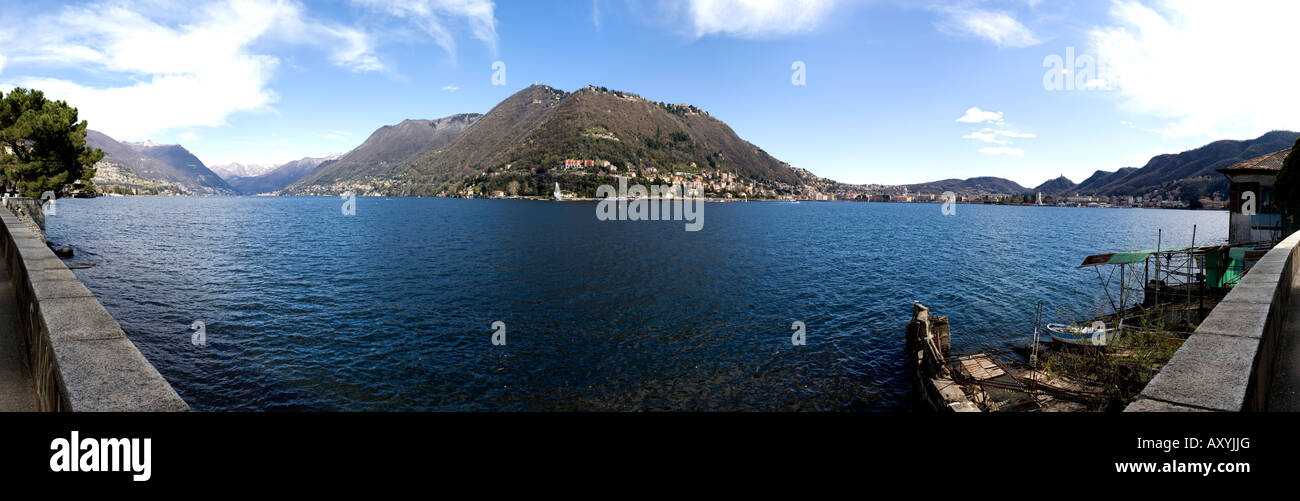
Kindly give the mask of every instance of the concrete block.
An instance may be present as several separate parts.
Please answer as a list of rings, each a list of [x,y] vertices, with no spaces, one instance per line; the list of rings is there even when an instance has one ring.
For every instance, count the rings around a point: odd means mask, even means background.
[[[53,352],[70,410],[76,412],[153,412],[188,411],[189,407],[127,338],[100,340],[66,340],[52,343]]]
[[[42,300],[38,304],[40,317],[46,328],[52,343],[62,340],[87,340],[125,338],[125,334],[118,323],[95,298],[92,296]]]
[[[7,230],[17,238],[29,237],[36,238],[35,233],[23,223],[20,221],[13,222],[9,221],[5,221],[4,224]]]
[[[1258,280],[1247,284],[1244,283],[1234,287],[1230,293],[1225,297],[1224,302],[1262,303],[1267,304],[1274,302],[1279,286],[1279,281]]]
[[[1151,399],[1140,398],[1125,408],[1124,412],[1212,412],[1204,409],[1182,406]]]
[[[22,254],[26,255],[27,251],[37,252],[43,249],[48,250],[48,246],[34,237],[29,239],[15,241],[15,246]]]
[[[27,270],[38,270],[66,268],[65,264],[50,251],[46,249],[47,256],[39,253],[24,253],[22,263]]]
[[[29,280],[33,282],[40,281],[56,281],[77,280],[76,276],[66,267],[61,268],[29,270]]]
[[[1242,279],[1241,283],[1245,284],[1262,283],[1277,283],[1278,279],[1285,267],[1285,263],[1280,261],[1265,262],[1261,261],[1249,269],[1247,275]]]
[[[31,285],[34,297],[42,304],[51,299],[68,298],[91,298],[95,296],[69,272],[69,279],[46,280],[42,279],[31,280]]]
[[[38,251],[40,247],[45,247],[44,242],[38,242],[34,237],[29,241],[15,241],[12,249],[15,250],[20,258],[27,255]]]
[[[1285,262],[1288,258],[1292,249],[1291,247],[1286,247],[1278,244],[1274,249],[1269,251],[1264,257],[1259,260],[1260,263]]]
[[[17,219],[11,220],[6,219],[1,224],[12,234],[15,239],[30,238],[36,238],[36,236],[22,221]]]
[[[1251,380],[1255,356],[1259,347],[1259,339],[1203,333],[1198,331],[1186,341],[1160,373],[1154,378],[1142,392],[1142,396],[1184,405],[1231,412],[1238,412],[1243,409],[1248,386]]]
[[[1271,303],[1225,302],[1216,306],[1205,320],[1198,326],[1196,333],[1238,336],[1258,339],[1262,337],[1267,325]]]

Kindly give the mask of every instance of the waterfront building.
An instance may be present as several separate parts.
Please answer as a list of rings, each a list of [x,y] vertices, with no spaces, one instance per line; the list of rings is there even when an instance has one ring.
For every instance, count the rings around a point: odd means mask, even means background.
[[[1283,162],[1292,150],[1288,148],[1229,166],[1218,171],[1228,178],[1230,185],[1229,205],[1230,209],[1229,244],[1278,241],[1282,235],[1282,217],[1273,197],[1273,186]]]

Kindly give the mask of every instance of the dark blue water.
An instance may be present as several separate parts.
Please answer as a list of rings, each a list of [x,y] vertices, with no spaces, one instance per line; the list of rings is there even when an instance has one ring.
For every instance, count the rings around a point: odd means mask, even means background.
[[[1167,245],[1189,245],[1194,223],[1199,244],[1226,238],[1226,212],[977,206],[959,206],[956,216],[943,217],[938,204],[740,203],[706,205],[703,232],[684,232],[682,222],[598,222],[593,203],[468,200],[359,198],[355,216],[343,216],[338,198],[104,198],[60,201],[58,214],[48,219],[50,240],[77,248],[71,265],[168,381],[196,410],[615,410],[648,409],[727,410],[895,410],[908,408],[902,365],[903,328],[915,299],[951,318],[955,349],[1025,341],[1037,300],[1047,301],[1049,311],[1089,312],[1101,294],[1094,271],[1075,268],[1090,253],[1155,246],[1159,228]],[[207,346],[193,346],[189,327],[195,320],[206,322]],[[792,321],[806,323],[807,346],[790,343]],[[493,321],[506,323],[506,346],[492,345]]]

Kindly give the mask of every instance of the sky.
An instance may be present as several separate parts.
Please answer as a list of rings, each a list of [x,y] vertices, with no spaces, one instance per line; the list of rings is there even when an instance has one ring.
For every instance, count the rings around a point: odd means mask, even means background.
[[[379,127],[411,118],[436,118],[464,112],[485,113],[501,100],[535,82],[570,91],[592,84],[636,93],[648,99],[699,106],[778,159],[843,183],[900,184],[979,176],[1003,176],[1029,187],[1063,174],[1078,183],[1096,171],[1143,165],[1154,155],[1180,152],[1221,139],[1250,139],[1276,129],[1300,130],[1299,67],[1293,63],[1293,21],[1300,18],[1300,1],[1113,0],[954,0],[404,0],[28,1],[0,0],[0,90],[34,88],[75,105],[91,127],[120,140],[183,144],[207,164],[272,164],[351,150]]]

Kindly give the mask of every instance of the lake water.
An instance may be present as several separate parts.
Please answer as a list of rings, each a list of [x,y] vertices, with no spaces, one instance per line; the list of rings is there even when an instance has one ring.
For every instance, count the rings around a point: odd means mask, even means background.
[[[1198,244],[1226,240],[1227,212],[958,205],[956,216],[944,217],[938,204],[836,203],[707,203],[703,231],[686,232],[682,221],[642,222],[597,221],[593,202],[358,198],[355,216],[343,216],[339,198],[125,198],[59,200],[57,215],[48,217],[48,239],[78,251],[68,263],[120,323],[135,344],[195,410],[908,410],[902,355],[905,323],[916,300],[951,318],[955,350],[1026,341],[1036,301],[1045,300],[1050,321],[1056,310],[1085,313],[1096,307],[1100,291],[1094,271],[1076,268],[1087,254],[1155,246],[1161,228],[1165,246],[1189,246],[1195,224]],[[206,347],[191,344],[192,322],[205,322]],[[806,324],[806,346],[791,345],[792,324]],[[506,346],[491,343],[496,321],[505,323]]]

